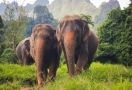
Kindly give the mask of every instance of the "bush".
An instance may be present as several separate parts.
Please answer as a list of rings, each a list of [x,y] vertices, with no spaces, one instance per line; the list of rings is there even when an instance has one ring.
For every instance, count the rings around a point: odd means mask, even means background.
[[[22,90],[19,88],[26,87],[31,86],[29,87],[36,85],[37,80],[36,75],[35,69],[35,65],[23,66],[17,64],[13,64],[3,63],[5,64],[0,64],[0,73],[1,71],[0,76],[0,90]]]
[[[0,63],[18,63],[18,60],[15,52],[10,48],[6,48],[2,54],[0,59]]]

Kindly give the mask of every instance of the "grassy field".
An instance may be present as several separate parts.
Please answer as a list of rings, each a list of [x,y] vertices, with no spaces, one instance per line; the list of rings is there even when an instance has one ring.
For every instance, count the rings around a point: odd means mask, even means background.
[[[88,71],[83,71],[83,72],[76,75],[75,76],[74,78],[70,79],[67,72],[67,68],[66,65],[61,65],[57,72],[56,80],[53,82],[47,82],[42,90],[132,90],[132,68],[130,67],[125,67],[121,65],[103,64],[102,64],[98,62],[93,62]],[[36,72],[35,65],[27,66],[22,66],[15,64],[0,64],[0,90],[35,90],[37,89],[37,85]]]

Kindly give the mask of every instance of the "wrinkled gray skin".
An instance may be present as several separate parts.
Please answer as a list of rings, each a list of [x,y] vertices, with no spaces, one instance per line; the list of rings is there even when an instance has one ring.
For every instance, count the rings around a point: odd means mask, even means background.
[[[92,62],[93,58],[98,46],[98,39],[94,32],[90,30],[89,31],[88,23],[80,18],[78,15],[68,16],[63,17],[60,21],[57,27],[57,31],[56,34],[59,42],[60,41],[62,44],[62,46],[66,60],[67,63],[69,76],[72,77],[76,73],[82,71],[83,69],[85,70],[89,67]],[[75,63],[76,65],[76,66],[74,65]]]
[[[28,65],[35,63],[34,62],[34,61],[30,54],[30,41],[29,43],[30,37],[29,37],[27,38],[26,38],[20,42],[16,48],[16,54],[21,64]]]
[[[54,29],[48,24],[39,24],[35,26],[32,31],[30,42],[30,48],[31,46],[30,51],[31,55],[35,61],[35,63],[37,71],[38,88],[44,87],[43,86],[43,81],[45,82],[47,78],[48,75],[48,79],[54,80],[55,76],[56,76],[56,72],[59,65],[60,56],[61,52],[61,47],[60,42],[59,44],[55,35],[56,34],[56,30],[52,30]],[[49,68],[49,73],[48,71]]]

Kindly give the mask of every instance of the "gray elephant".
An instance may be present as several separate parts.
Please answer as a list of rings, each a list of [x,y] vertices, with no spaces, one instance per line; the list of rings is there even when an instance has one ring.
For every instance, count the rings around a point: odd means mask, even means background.
[[[66,15],[60,20],[58,26],[57,25],[57,30],[56,34],[59,42],[60,41],[62,44],[62,46],[66,60],[67,63],[69,76],[72,77],[77,72],[82,72],[80,71],[85,70],[89,67],[93,60],[94,55],[96,52],[98,45],[98,38],[94,32],[90,30],[89,29],[88,24],[87,22],[83,20],[77,15],[69,16],[71,15]],[[75,63],[76,65],[76,66],[74,65]]]
[[[45,82],[47,78],[47,75],[50,80],[54,80],[55,76],[56,76],[56,72],[59,65],[61,51],[61,47],[60,43],[58,43],[57,39],[55,33],[56,35],[56,30],[53,30],[52,26],[51,26],[48,24],[39,24],[35,26],[32,31],[30,42],[30,48],[31,46],[30,51],[31,55],[35,61],[35,63],[37,71],[38,88],[39,88],[43,87],[43,81]],[[48,71],[49,68],[49,73]]]
[[[28,65],[35,63],[34,62],[34,61],[30,54],[30,41],[29,43],[30,37],[29,37],[27,38],[26,38],[20,42],[16,48],[16,54],[18,58],[19,59],[21,64]]]

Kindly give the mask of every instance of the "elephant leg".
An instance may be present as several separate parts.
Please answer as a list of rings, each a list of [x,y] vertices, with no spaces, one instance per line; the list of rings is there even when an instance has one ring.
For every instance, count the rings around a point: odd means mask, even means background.
[[[87,70],[90,66],[92,62],[93,56],[88,55],[88,60],[85,65],[84,68],[84,70]]]
[[[37,72],[38,86],[39,88],[43,87],[43,81],[46,81],[47,75],[48,72],[46,67],[44,67],[45,65],[41,63],[42,64],[37,64]]]
[[[89,52],[88,56],[88,60],[84,67],[84,70],[87,70],[90,66],[94,57],[94,53],[90,54]]]
[[[83,46],[82,44],[82,48],[81,46],[79,54],[78,57],[78,59],[75,70],[76,74],[77,72],[81,72],[84,68],[84,67],[86,64],[88,60],[88,54],[87,56],[88,53]]]
[[[85,70],[89,68],[92,62],[97,49],[98,45],[98,43],[94,43],[94,40],[91,44],[91,42],[88,42],[88,59],[87,63],[84,67]]]
[[[43,86],[43,72],[37,72],[37,76],[38,84],[38,88],[44,87]]]
[[[48,79],[50,80],[54,80],[55,78],[57,69],[59,64],[58,60],[53,59],[51,62],[49,69]]]
[[[26,56],[22,56],[24,57],[23,60],[23,64],[26,65],[27,63],[27,57]]]
[[[22,60],[20,62],[21,64],[26,65],[26,57],[25,53],[22,53]]]
[[[75,64],[77,64],[78,56],[78,54],[75,54]]]

